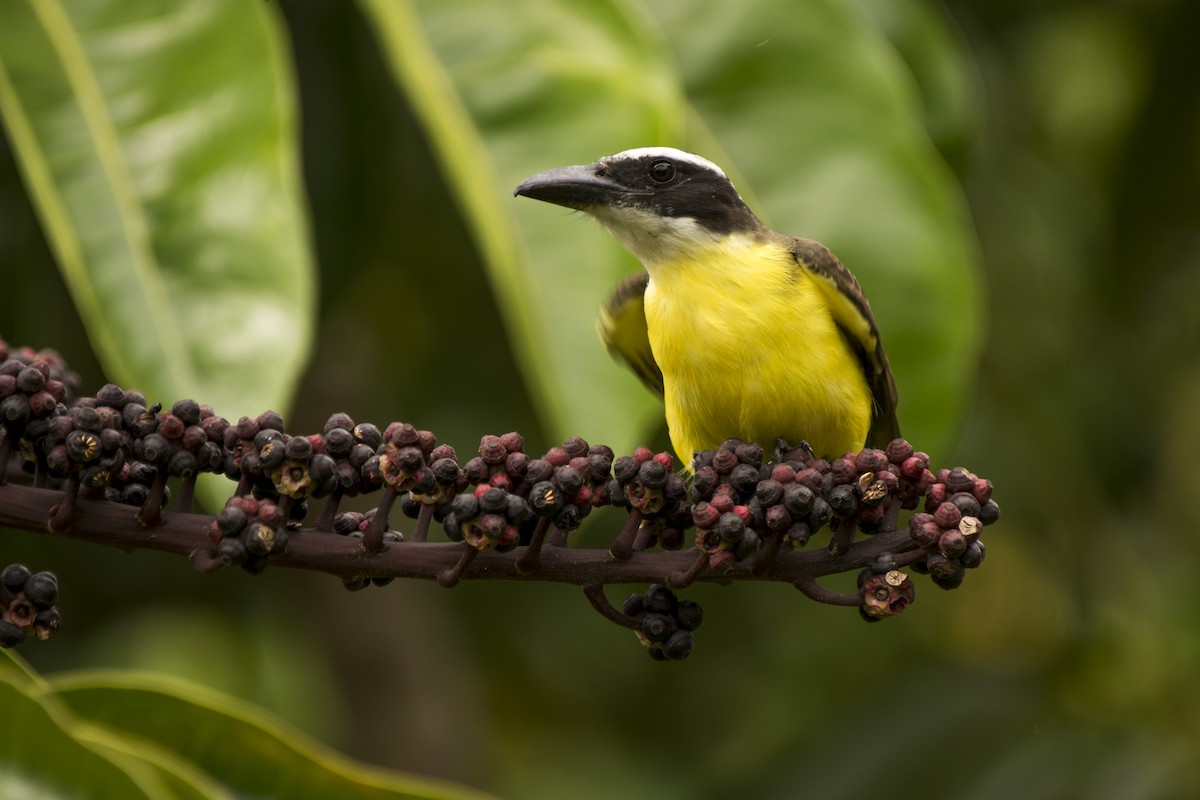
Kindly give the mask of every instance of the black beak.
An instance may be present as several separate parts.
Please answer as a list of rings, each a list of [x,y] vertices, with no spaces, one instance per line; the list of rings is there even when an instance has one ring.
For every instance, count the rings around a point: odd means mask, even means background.
[[[579,210],[588,206],[612,204],[620,195],[627,193],[627,189],[617,182],[597,174],[594,165],[582,165],[557,168],[538,173],[524,180],[514,191],[514,196],[523,196]]]

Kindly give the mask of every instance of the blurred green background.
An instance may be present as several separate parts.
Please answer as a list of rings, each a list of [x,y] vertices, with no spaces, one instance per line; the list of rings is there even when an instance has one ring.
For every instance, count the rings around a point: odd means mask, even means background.
[[[58,348],[92,391],[108,378],[223,403],[226,417],[285,406],[290,430],[313,431],[335,410],[378,423],[409,420],[469,455],[481,434],[520,429],[535,452],[576,433],[626,449],[642,441],[666,445],[655,402],[602,354],[591,321],[606,290],[636,265],[582,218],[507,196],[523,175],[649,143],[697,149],[726,166],[751,204],[776,228],[824,240],[858,273],[874,305],[900,384],[905,432],[941,465],[963,464],[994,481],[1005,518],[988,536],[989,561],[953,594],[919,579],[917,603],[904,617],[873,627],[779,585],[689,589],[708,611],[693,657],[681,664],[652,664],[629,634],[598,618],[570,587],[467,583],[452,591],[408,582],[351,595],[335,579],[273,570],[253,579],[237,570],[199,577],[184,560],[9,532],[0,559],[59,572],[64,631],[21,651],[43,673],[84,666],[137,667],[186,676],[267,707],[333,747],[362,760],[520,798],[857,798],[882,790],[899,797],[1191,797],[1200,794],[1200,648],[1196,479],[1190,471],[1200,391],[1200,5],[1182,0],[1087,2],[836,0],[809,3],[376,1],[171,4],[109,0],[47,10],[6,4],[0,43],[0,332],[9,342]],[[38,152],[59,177],[104,148],[96,170],[111,198],[38,173]],[[115,143],[52,103],[82,95],[106,107]],[[141,205],[111,260],[105,213]],[[80,271],[61,270],[68,241],[83,241]],[[157,373],[155,358],[189,365],[175,384]],[[599,515],[583,541],[600,543],[615,518]],[[172,307],[179,331],[135,311]],[[140,373],[120,355],[133,349],[149,371]]]

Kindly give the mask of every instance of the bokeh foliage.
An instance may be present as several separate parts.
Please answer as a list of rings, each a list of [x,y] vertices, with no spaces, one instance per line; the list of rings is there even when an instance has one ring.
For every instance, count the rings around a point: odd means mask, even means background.
[[[600,295],[635,264],[588,222],[506,195],[524,174],[650,142],[689,146],[725,164],[752,205],[779,229],[824,239],[859,273],[878,314],[902,391],[901,419],[912,437],[994,479],[1004,512],[984,568],[951,595],[921,584],[916,606],[901,619],[872,627],[778,587],[700,588],[691,593],[710,612],[693,658],[670,669],[648,663],[626,633],[593,618],[578,595],[562,587],[402,585],[353,596],[317,576],[192,576],[187,565],[145,553],[128,559],[75,544],[6,535],[4,557],[61,573],[67,627],[52,643],[23,651],[44,671],[85,664],[156,668],[197,679],[269,707],[325,741],[365,759],[518,797],[860,797],[884,787],[895,796],[1173,797],[1199,792],[1197,723],[1196,528],[1188,444],[1196,440],[1200,134],[1196,5],[1179,0],[1134,3],[861,2],[381,2],[358,3],[212,4],[258,25],[221,28],[291,44],[292,67],[276,62],[275,103],[286,110],[294,81],[301,115],[286,137],[301,144],[321,300],[315,322],[295,303],[295,319],[243,345],[256,359],[278,341],[316,344],[288,421],[312,430],[334,409],[377,422],[406,418],[467,451],[480,434],[520,428],[536,450],[573,432],[621,446],[654,436],[655,405],[599,351],[590,324]],[[9,340],[59,347],[94,387],[112,370],[87,314],[89,348],[43,241],[23,152],[6,115],[9,156],[0,167],[0,274],[6,298],[0,329]],[[273,57],[275,44],[257,57],[236,56],[208,78],[231,81]],[[276,260],[296,268],[305,257],[282,247]],[[976,286],[979,249],[987,301]],[[148,81],[168,76],[139,62]]]

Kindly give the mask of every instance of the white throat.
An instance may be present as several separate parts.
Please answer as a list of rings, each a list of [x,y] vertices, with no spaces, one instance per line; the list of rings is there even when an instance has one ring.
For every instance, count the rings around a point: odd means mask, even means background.
[[[700,249],[717,241],[720,237],[689,217],[665,217],[646,210],[624,206],[597,206],[585,209],[651,272],[656,265],[677,261]]]

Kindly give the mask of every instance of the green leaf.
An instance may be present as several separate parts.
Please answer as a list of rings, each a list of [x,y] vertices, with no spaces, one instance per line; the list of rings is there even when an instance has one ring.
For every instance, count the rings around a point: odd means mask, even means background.
[[[641,266],[590,223],[560,210],[512,198],[512,191],[524,177],[548,167],[591,160],[599,155],[652,141],[676,141],[682,134],[682,99],[665,42],[642,10],[623,2],[567,3],[543,0],[513,6],[474,0],[463,2],[360,0],[399,86],[429,133],[429,141],[471,227],[546,430],[558,439],[574,434],[627,451],[662,415],[661,403],[643,390],[634,377],[607,358],[593,325],[601,303],[622,276]]]
[[[151,0],[102,0],[70,4],[54,0],[15,0],[6,4],[0,34],[0,111],[30,193],[95,350],[109,377],[125,386],[141,388],[152,402],[194,397],[231,418],[285,406],[306,356],[312,329],[313,281],[297,168],[292,88],[276,10],[269,3],[234,0],[165,4]]]
[[[5,745],[0,748],[0,798],[34,797],[52,800],[56,798],[105,797],[129,799],[167,797],[154,782],[129,771],[104,754],[103,750],[80,741],[74,734],[72,722],[53,701],[38,699],[36,688],[28,686],[14,672],[4,668],[0,673],[0,711],[5,727]],[[0,655],[0,664],[13,664],[8,658]]]
[[[957,185],[923,129],[923,111],[907,68],[870,17],[850,0],[816,0],[804,4],[700,2],[592,3],[540,0],[501,6],[478,0],[456,2],[361,0],[401,88],[424,124],[477,239],[531,386],[554,432],[583,434],[622,448],[645,438],[647,425],[661,418],[661,407],[604,355],[590,323],[612,284],[639,266],[595,226],[560,210],[508,198],[522,177],[549,167],[588,161],[635,145],[666,144],[702,152],[726,166],[755,210],[786,232],[823,239],[857,272],[872,300],[901,391],[900,417],[908,435],[928,450],[944,444],[961,416],[981,340],[981,290],[973,232]]]
[[[154,673],[112,672],[87,672],[54,677],[50,684],[56,695],[75,715],[131,741],[146,743],[163,754],[154,763],[176,776],[188,774],[170,767],[181,762],[191,772],[237,797],[340,798],[437,798],[444,800],[486,797],[469,789],[422,778],[412,778],[353,763],[246,703],[200,686]]]
[[[785,15],[769,0],[733,4],[709,0],[664,0],[653,5],[678,52],[678,64],[694,115],[689,141],[695,148],[719,154],[765,222],[782,231],[823,241],[855,272],[870,300],[896,377],[900,398],[899,417],[904,434],[924,450],[943,451],[959,426],[974,380],[984,321],[982,278],[976,239],[960,187],[930,141],[918,92],[906,65],[872,20],[849,0],[817,0],[788,7]]]

